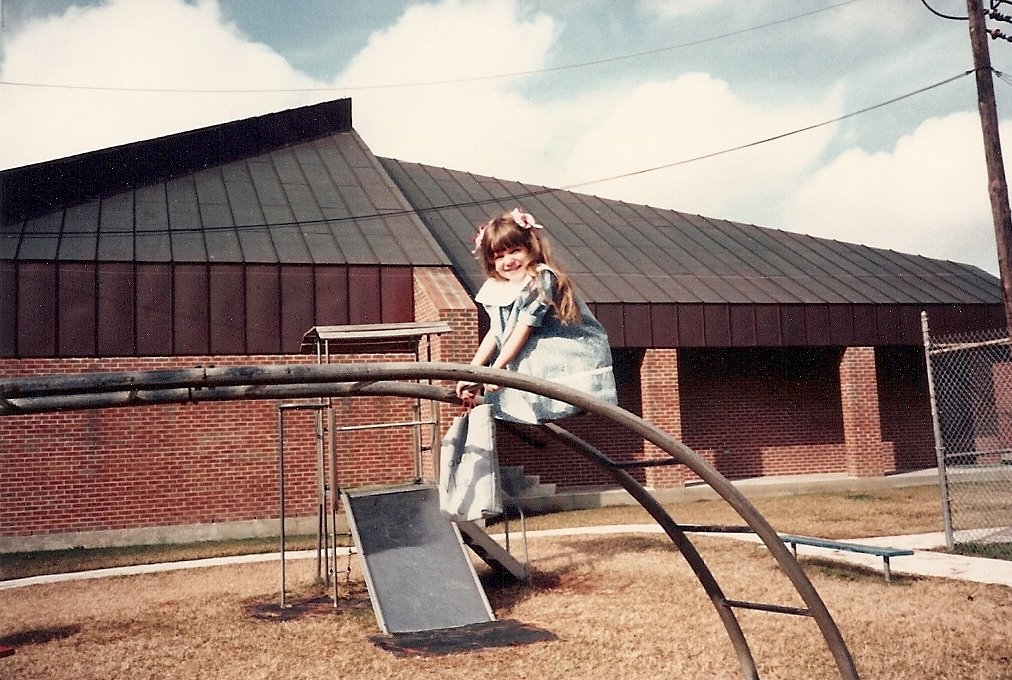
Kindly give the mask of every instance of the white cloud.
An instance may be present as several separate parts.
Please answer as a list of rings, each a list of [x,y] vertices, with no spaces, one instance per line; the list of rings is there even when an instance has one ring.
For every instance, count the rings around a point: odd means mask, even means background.
[[[690,73],[670,81],[647,83],[614,100],[608,111],[576,145],[569,158],[564,181],[568,183],[622,174],[688,160],[746,145],[839,116],[841,94],[839,88],[818,102],[773,104],[746,101],[737,96],[728,84],[703,73]],[[771,211],[772,195],[782,195],[782,187],[796,182],[818,157],[833,134],[834,124],[739,151],[586,188],[589,192],[610,195],[620,194],[626,200],[725,218],[747,219],[748,212]]]
[[[730,4],[728,0],[640,0],[638,9],[648,15],[654,15],[666,19],[706,13],[710,11]]]
[[[566,80],[568,90],[545,90],[540,75],[484,80],[485,75],[542,70],[564,32],[551,15],[529,11],[519,0],[443,0],[439,3],[410,5],[396,23],[376,33],[331,85],[360,86],[474,78],[479,80],[436,86],[337,91],[240,94],[149,93],[5,86],[0,101],[0,165],[12,167],[352,94],[355,126],[377,154],[558,187],[675,163],[835,118],[842,113],[843,86],[816,97],[789,96],[786,84],[746,98],[726,82],[704,73],[687,73],[667,79],[595,87],[580,79]],[[837,128],[832,125],[735,152],[577,190],[668,208],[793,229],[806,233],[974,263],[994,273],[996,261],[977,117],[968,113],[927,121],[887,153],[871,154],[855,148],[817,169]],[[310,88],[324,85],[298,72],[269,47],[252,41],[223,19],[215,0],[111,0],[100,6],[77,8],[26,25],[4,39],[0,80],[122,87],[237,90]],[[727,3],[667,3],[699,10]]]
[[[875,36],[891,36],[897,38],[911,29],[912,19],[909,7],[891,7],[885,10],[881,3],[871,3],[856,2],[833,8],[817,15],[813,31],[818,37],[839,42],[852,42]],[[912,12],[920,12],[921,8],[917,7]]]
[[[785,212],[785,227],[818,236],[973,264],[997,274],[997,260],[979,118],[975,113],[961,113],[925,121],[911,134],[900,139],[891,152],[869,154],[860,149],[850,149],[813,174],[794,194]],[[1012,125],[1002,125],[1003,137],[1010,140]]]
[[[235,94],[154,93],[81,89],[88,87],[210,89],[254,89],[311,87],[318,84],[299,74],[266,45],[251,42],[222,20],[216,1],[204,0],[192,6],[178,0],[111,0],[105,5],[88,8],[71,8],[64,13],[31,23],[5,42],[0,80],[25,83],[78,85],[82,88],[5,87],[0,104],[0,119],[11,121],[0,128],[1,166],[12,167],[274,111],[305,103],[305,93]]]
[[[531,161],[551,143],[551,123],[545,119],[543,103],[532,101],[520,88],[526,80],[522,78],[484,79],[433,86],[352,91],[355,126],[377,154],[506,177],[531,177]],[[338,84],[353,87],[365,84],[418,83],[467,79],[542,69],[556,31],[553,20],[545,14],[522,18],[514,0],[485,0],[481,2],[446,1],[436,5],[419,5],[409,8],[392,27],[375,34],[339,77]]]

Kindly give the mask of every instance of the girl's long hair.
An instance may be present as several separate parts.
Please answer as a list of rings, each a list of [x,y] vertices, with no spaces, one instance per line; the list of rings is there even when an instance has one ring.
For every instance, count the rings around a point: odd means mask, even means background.
[[[552,258],[548,242],[538,234],[539,229],[520,227],[511,213],[505,213],[488,221],[481,233],[481,240],[478,245],[477,254],[487,277],[496,279],[500,278],[495,269],[495,255],[514,248],[525,247],[531,255],[528,271],[540,285],[536,270],[537,265],[543,264],[551,268],[556,275],[558,284],[555,299],[549,299],[546,291],[540,290],[539,294],[555,311],[557,316],[563,324],[571,324],[580,322],[581,315],[569,277]]]

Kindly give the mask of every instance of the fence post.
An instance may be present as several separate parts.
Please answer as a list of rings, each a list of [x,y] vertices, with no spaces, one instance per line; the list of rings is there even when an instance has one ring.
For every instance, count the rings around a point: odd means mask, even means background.
[[[931,408],[936,457],[938,468],[939,483],[945,541],[947,549],[952,550],[954,545],[951,516],[951,503],[944,450],[931,361],[931,345],[927,312],[922,310],[921,317],[922,333],[930,404]]]

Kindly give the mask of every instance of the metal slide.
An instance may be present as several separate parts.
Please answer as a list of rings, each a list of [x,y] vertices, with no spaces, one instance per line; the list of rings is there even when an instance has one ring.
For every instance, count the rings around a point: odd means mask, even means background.
[[[493,622],[495,618],[457,527],[440,513],[437,488],[430,485],[411,485],[365,491],[347,490],[342,494],[350,528],[361,558],[370,597],[380,628],[386,633],[404,633],[453,628],[474,624]]]

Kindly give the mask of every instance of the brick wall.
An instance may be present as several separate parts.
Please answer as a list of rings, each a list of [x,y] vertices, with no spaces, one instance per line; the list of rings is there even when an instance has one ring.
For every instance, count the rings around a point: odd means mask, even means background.
[[[542,483],[556,484],[560,488],[615,485],[614,478],[604,469],[582,455],[558,443],[535,427],[513,424],[501,424],[497,432],[500,461],[502,465],[522,465],[526,474],[538,475]],[[592,414],[581,414],[561,420],[558,424],[589,443],[612,459],[619,461],[643,458],[643,440],[605,418]],[[634,413],[641,414],[640,368],[643,352],[636,350],[615,350],[613,356],[620,406]],[[634,470],[630,472],[642,483],[646,481],[642,470]]]
[[[875,353],[874,347],[846,347],[843,352],[839,366],[845,445],[845,469],[848,474],[856,476],[879,476],[892,469],[894,454],[891,444],[883,442]]]
[[[277,436],[278,414],[274,401],[241,401],[103,409],[0,418],[0,463],[5,473],[0,479],[0,535],[4,537],[276,518],[278,514]],[[376,437],[357,432],[339,435],[339,477],[344,486],[410,479],[413,468],[410,433],[390,431]],[[1,360],[0,373],[10,377],[106,370],[150,370],[188,367],[296,363],[314,360],[305,356],[217,356],[213,357]],[[293,410],[285,415],[286,515],[290,517],[316,515],[316,452],[313,413]],[[409,403],[404,399],[338,399],[338,423],[359,424],[374,421],[377,413],[393,418],[408,418]],[[404,360],[409,357],[359,355],[354,361]]]
[[[624,349],[614,351],[621,405],[683,442],[729,477],[847,472],[859,475],[877,475],[893,469],[918,469],[932,465],[933,448],[924,374],[915,348],[896,348],[877,354],[874,348],[739,348],[731,349]],[[562,488],[613,484],[612,476],[580,455],[562,447],[533,427],[501,425],[499,430],[500,460],[505,465],[517,465]],[[417,314],[448,321],[456,330],[441,339],[440,360],[468,363],[478,342],[477,316],[473,303],[450,273],[436,270],[416,279]],[[559,423],[619,461],[664,456],[657,448],[597,417],[583,414]],[[655,488],[676,487],[695,478],[684,466],[665,466],[632,471],[639,481]],[[455,413],[453,407],[443,407],[443,427]]]
[[[699,350],[681,349],[678,377],[682,409],[681,420],[683,440],[691,448],[715,465],[720,472],[729,478],[844,471],[845,448],[838,371],[839,349],[759,349]]]
[[[882,475],[889,471],[922,469],[934,465],[933,437],[922,355],[917,347],[855,348],[680,350],[678,382],[682,409],[680,426],[684,442],[715,465],[722,474],[731,478],[760,476],[843,472],[859,476]]]
[[[891,459],[886,461],[888,466],[900,472],[927,468],[936,466],[935,445],[923,347],[883,347],[876,349],[876,369],[882,438],[891,444]]]
[[[649,349],[645,351],[642,367],[642,389],[643,417],[674,438],[681,440],[683,436],[682,403],[679,376],[679,352],[674,349]],[[690,473],[684,466],[666,466],[643,469],[647,485],[657,488],[681,486]],[[670,457],[652,444],[645,444],[642,458],[647,459]]]
[[[911,469],[933,465],[933,448],[923,371],[916,348],[874,351],[871,347],[846,349],[616,350],[614,354],[620,405],[643,416],[714,463],[728,477],[831,472],[881,474],[888,469]],[[278,517],[276,402],[244,401],[94,410],[1,418],[0,537],[271,519]],[[432,268],[414,271],[415,316],[418,321],[444,320],[452,330],[421,349],[435,361],[468,363],[478,342],[478,317],[474,304],[449,270]],[[414,434],[410,428],[337,432],[340,487],[405,481],[414,477]],[[503,425],[500,429],[500,458],[503,465],[522,465],[527,472],[562,487],[610,485],[613,478],[591,462],[546,438],[538,429]],[[0,373],[9,377],[102,370],[147,370],[185,367],[314,362],[314,357],[302,355],[0,360]],[[316,516],[316,450],[313,412],[286,412],[286,516]],[[605,420],[586,413],[561,423],[618,461],[661,455],[655,448]],[[413,419],[413,401],[399,398],[335,399],[335,416],[338,427]],[[678,486],[691,477],[682,465],[634,471],[640,481],[654,487]],[[441,404],[439,428],[424,428],[422,442],[436,441],[457,409]],[[410,355],[357,355],[340,361],[414,360]],[[434,479],[431,449],[423,452],[423,477]]]
[[[417,268],[414,274],[415,320],[421,322],[443,321],[452,329],[449,333],[431,338],[431,345],[425,349],[423,356],[435,362],[459,363],[468,364],[478,345],[478,319],[474,303],[449,269]],[[445,403],[437,404],[439,425],[434,438],[436,446],[454,416],[459,413],[459,409]],[[430,480],[437,479],[432,449],[428,449],[422,454],[423,478]],[[424,438],[427,444],[433,440],[431,432],[426,428]],[[448,389],[454,385],[450,382],[442,382]]]

